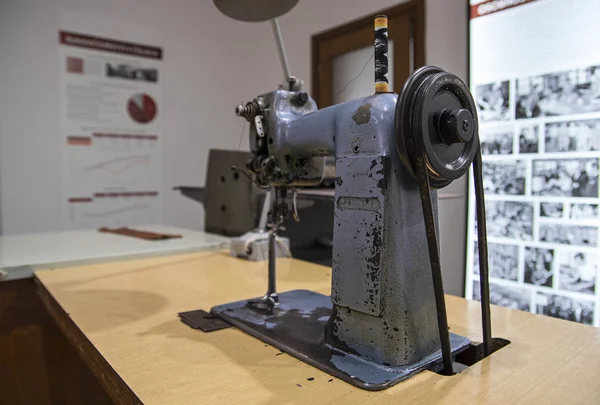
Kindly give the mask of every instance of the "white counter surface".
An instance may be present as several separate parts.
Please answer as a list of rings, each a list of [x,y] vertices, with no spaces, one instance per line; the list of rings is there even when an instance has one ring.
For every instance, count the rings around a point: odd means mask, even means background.
[[[165,226],[137,226],[132,229],[159,233],[180,234],[182,238],[152,241],[114,234],[98,232],[98,230],[86,230],[0,236],[0,281],[26,277],[30,276],[33,271],[44,268],[62,267],[128,259],[161,256],[172,254],[197,252],[211,250],[223,249],[229,247],[229,238],[197,231],[188,230]]]

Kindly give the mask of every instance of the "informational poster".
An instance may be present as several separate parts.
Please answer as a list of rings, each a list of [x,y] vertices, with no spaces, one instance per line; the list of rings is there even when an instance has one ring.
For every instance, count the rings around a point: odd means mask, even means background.
[[[162,207],[159,191],[161,183],[161,85],[162,49],[158,47],[93,36],[74,32],[60,31],[60,72],[61,138],[64,145],[63,162],[64,226],[68,229],[83,229],[161,223]]]
[[[470,85],[475,94],[480,122],[487,218],[491,303],[503,306],[596,326],[600,325],[599,241],[600,75],[600,23],[600,0],[492,0],[470,2]],[[470,187],[466,287],[466,298],[480,299],[474,191],[472,181]]]

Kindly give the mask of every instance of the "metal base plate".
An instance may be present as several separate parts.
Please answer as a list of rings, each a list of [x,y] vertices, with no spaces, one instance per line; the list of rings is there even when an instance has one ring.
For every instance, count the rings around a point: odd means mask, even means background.
[[[245,332],[293,356],[357,387],[372,391],[379,391],[390,387],[426,369],[437,371],[441,370],[441,350],[415,364],[399,367],[389,367],[373,363],[325,344],[324,339],[325,326],[332,310],[331,297],[305,290],[295,290],[279,294],[280,304],[272,315],[266,315],[246,307],[247,301],[241,301],[213,307],[211,312]],[[470,345],[469,339],[450,333],[452,351],[455,356]]]

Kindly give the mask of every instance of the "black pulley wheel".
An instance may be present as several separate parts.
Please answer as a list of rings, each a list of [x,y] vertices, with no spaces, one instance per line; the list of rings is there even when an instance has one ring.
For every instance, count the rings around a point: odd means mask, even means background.
[[[424,152],[429,180],[433,188],[442,188],[464,175],[473,161],[479,145],[476,108],[475,103],[466,84],[456,76],[437,67],[427,66],[414,72],[405,83],[396,107],[395,126],[396,141],[399,154],[405,166],[416,176],[416,157]]]

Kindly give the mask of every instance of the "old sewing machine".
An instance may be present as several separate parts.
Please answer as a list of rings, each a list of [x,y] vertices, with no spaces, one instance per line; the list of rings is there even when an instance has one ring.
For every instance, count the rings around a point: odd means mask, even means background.
[[[469,339],[448,332],[438,246],[437,190],[466,174],[473,162],[477,198],[483,328],[483,356],[493,352],[490,326],[485,219],[476,107],[468,88],[457,76],[433,66],[420,68],[411,75],[398,95],[388,90],[387,69],[387,17],[378,15],[375,19],[375,94],[319,110],[308,94],[297,89],[297,82],[289,75],[281,41],[279,48],[290,89],[268,92],[237,108],[235,113],[250,122],[250,143],[253,156],[247,168],[256,184],[271,188],[274,198],[271,214],[268,290],[263,297],[215,306],[210,312],[255,337],[352,384],[368,390],[382,390],[425,369],[452,374],[454,356],[471,346]],[[288,215],[288,199],[295,215],[295,189],[318,184],[323,176],[324,156],[334,156],[336,165],[335,216],[331,297],[304,290],[276,292],[275,235],[279,225]],[[258,17],[228,6],[232,1],[215,0],[215,4],[227,15],[240,20],[273,20],[276,37],[280,40],[276,17],[288,9],[263,10]],[[282,3],[294,6],[296,0]]]

